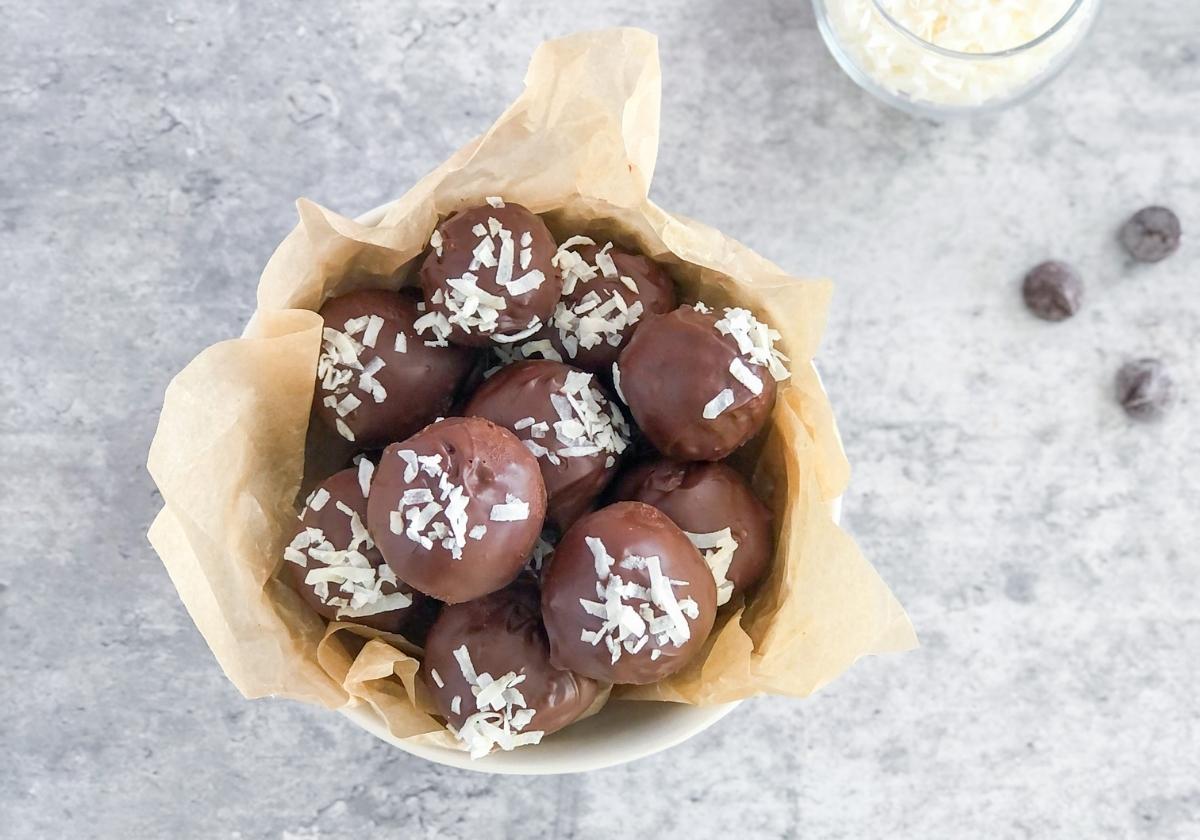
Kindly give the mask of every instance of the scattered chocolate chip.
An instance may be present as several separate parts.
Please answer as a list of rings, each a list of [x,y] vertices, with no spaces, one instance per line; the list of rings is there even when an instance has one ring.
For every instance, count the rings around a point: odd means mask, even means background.
[[[1117,399],[1130,417],[1142,421],[1152,421],[1162,418],[1172,399],[1173,383],[1161,360],[1147,358],[1128,362],[1119,369],[1116,380]]]
[[[1050,260],[1037,265],[1026,274],[1023,285],[1023,297],[1028,308],[1037,317],[1050,321],[1059,321],[1067,319],[1076,313],[1082,304],[1083,285],[1078,273],[1070,266],[1060,261]]]
[[[1141,209],[1130,218],[1121,229],[1120,234],[1121,243],[1133,258],[1141,262],[1157,262],[1169,256],[1178,249],[1181,238],[1181,227],[1179,219],[1173,211],[1164,207],[1152,206]]]

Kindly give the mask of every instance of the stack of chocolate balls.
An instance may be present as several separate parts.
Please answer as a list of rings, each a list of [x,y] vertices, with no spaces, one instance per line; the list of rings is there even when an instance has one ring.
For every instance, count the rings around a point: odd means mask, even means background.
[[[330,621],[356,622],[425,644],[420,674],[446,724],[475,756],[532,743],[580,718],[607,685],[652,683],[676,672],[703,648],[720,608],[752,589],[769,568],[773,552],[771,515],[740,474],[720,461],[757,434],[768,419],[778,383],[790,375],[775,332],[746,309],[679,305],[671,278],[655,261],[580,234],[558,243],[541,218],[521,206],[494,197],[439,222],[419,270],[420,291],[363,290],[327,301],[312,414],[360,450],[352,465],[321,482],[307,498],[295,536],[284,551],[283,575],[315,611]],[[645,440],[634,458],[634,434]]]

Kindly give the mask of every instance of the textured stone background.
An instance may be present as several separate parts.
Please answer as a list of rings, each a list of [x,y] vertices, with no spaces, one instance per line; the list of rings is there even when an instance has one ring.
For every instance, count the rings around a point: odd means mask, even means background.
[[[1173,204],[1193,233],[1200,227],[1200,3],[1111,0],[1092,40],[1066,75],[1033,103],[977,124],[931,125],[885,109],[854,88],[825,53],[804,0],[547,3],[66,2],[0,0],[0,287],[11,338],[0,374],[0,517],[7,546],[0,559],[0,836],[15,838],[616,837],[632,831],[693,837],[1200,837],[1200,586],[1196,414],[1200,344],[1200,252],[1193,239],[1167,264],[1129,266],[1112,239],[1124,215],[1150,201]],[[490,122],[518,90],[528,54],[543,38],[617,22],[659,32],[665,73],[663,140],[653,196],[666,207],[714,223],[795,272],[830,274],[840,282],[821,361],[856,471],[845,521],[909,608],[925,644],[914,654],[866,662],[810,700],[756,699],[689,744],[641,763],[577,778],[493,778],[426,765],[374,740],[337,716],[282,701],[245,702],[222,676],[143,537],[159,501],[142,464],[166,381],[201,347],[237,332],[250,310],[257,273],[294,219],[290,201],[301,194],[354,214],[396,195]],[[1158,353],[1172,365],[1184,399],[1159,427],[1131,426],[1110,399],[1112,372],[1125,357]],[[1089,282],[1086,311],[1057,327],[1028,317],[1016,292],[1023,269],[1049,254],[1075,260]]]

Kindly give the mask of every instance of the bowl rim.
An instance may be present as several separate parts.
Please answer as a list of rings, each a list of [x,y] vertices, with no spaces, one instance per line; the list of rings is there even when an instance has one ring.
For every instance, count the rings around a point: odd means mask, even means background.
[[[1034,41],[1006,51],[991,53],[961,53],[934,45],[917,36],[885,14],[889,21],[904,37],[923,49],[954,59],[984,63],[1011,57],[1037,45],[1056,35],[1072,20],[1083,14],[1083,21],[1073,43],[1056,55],[1043,73],[1005,95],[974,104],[949,104],[910,97],[886,87],[869,74],[843,45],[842,38],[831,19],[827,8],[831,0],[811,0],[819,34],[827,50],[841,70],[860,88],[884,104],[918,118],[939,121],[994,114],[1026,101],[1036,95],[1066,70],[1088,37],[1105,5],[1104,0],[1079,0],[1050,31],[1044,33]],[[877,0],[871,0],[872,6],[879,9]]]
[[[374,708],[360,701],[337,710],[355,725],[385,742],[409,754],[441,765],[483,773],[506,775],[547,775],[589,772],[628,763],[669,749],[706,730],[731,713],[744,701],[739,700],[707,707],[661,701],[612,700],[594,716],[551,735],[537,748],[492,753],[479,759],[471,759],[468,753],[434,744],[402,740],[390,733],[384,720]],[[572,732],[578,740],[581,733],[599,735],[605,720],[619,715],[624,718],[662,717],[664,724],[657,733],[660,737],[629,740],[624,746],[611,748],[603,744],[572,748]],[[373,226],[382,221],[388,209],[399,201],[393,199],[354,218],[360,224]],[[843,497],[839,496],[829,502],[833,521],[840,524]],[[842,443],[835,423],[835,437]],[[821,374],[813,364],[819,383]],[[552,744],[555,755],[547,754]]]

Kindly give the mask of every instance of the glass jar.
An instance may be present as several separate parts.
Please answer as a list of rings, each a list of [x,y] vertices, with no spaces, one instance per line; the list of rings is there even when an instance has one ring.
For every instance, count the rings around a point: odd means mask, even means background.
[[[1018,18],[1011,5],[979,2],[977,10],[962,2],[946,3],[947,13],[930,12],[936,0],[813,0],[818,25],[827,47],[844,71],[861,87],[891,105],[921,116],[943,117],[997,109],[1028,97],[1060,72],[1084,38],[1098,12],[1101,0],[1044,0],[1036,14]]]

